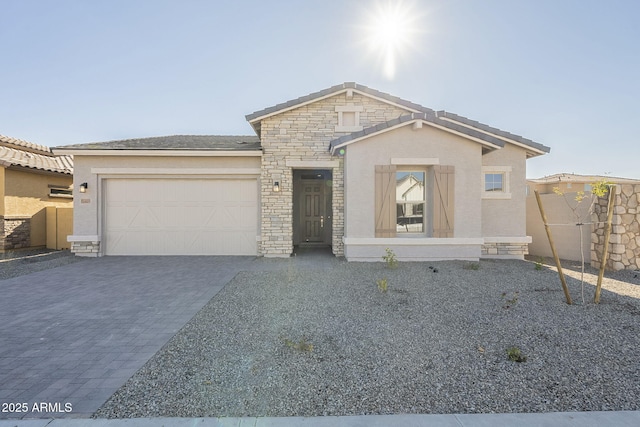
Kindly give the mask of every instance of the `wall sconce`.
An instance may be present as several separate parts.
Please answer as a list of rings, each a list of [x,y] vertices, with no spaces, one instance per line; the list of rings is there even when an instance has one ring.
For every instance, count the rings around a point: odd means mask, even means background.
[[[80,193],[86,193],[88,186],[87,182],[81,183],[79,189]]]
[[[280,192],[280,186],[279,181],[274,181],[273,188],[273,192]]]

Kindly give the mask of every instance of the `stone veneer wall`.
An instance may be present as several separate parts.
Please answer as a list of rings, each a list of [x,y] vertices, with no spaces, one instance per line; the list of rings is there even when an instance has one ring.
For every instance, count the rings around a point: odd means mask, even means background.
[[[292,219],[293,207],[293,171],[296,167],[287,166],[287,161],[312,161],[316,162],[339,161],[338,167],[332,169],[332,206],[332,248],[334,255],[344,256],[344,167],[343,158],[329,154],[329,142],[348,132],[334,132],[338,122],[337,106],[363,106],[359,122],[364,128],[396,118],[407,111],[356,93],[350,98],[344,93],[311,103],[262,120],[261,127],[261,140],[263,149],[261,183],[261,241],[259,251],[264,256],[287,256],[293,252],[293,223]],[[280,192],[273,192],[273,181],[278,181],[280,185]]]
[[[82,256],[97,256],[100,248],[100,241],[75,241],[71,243],[71,252],[77,255]]]
[[[610,237],[606,267],[614,270],[633,269],[640,269],[640,184],[635,185],[619,185],[615,187],[616,194],[615,199],[611,233]],[[593,221],[600,223],[592,225],[591,263],[592,267],[599,268],[601,264],[601,256],[604,244],[604,232],[607,215],[608,195],[598,199],[594,205]]]
[[[491,258],[493,256],[502,257],[500,256],[509,257],[514,257],[512,256],[522,257],[528,254],[528,243],[511,243],[493,242],[483,244],[481,251],[481,257]]]
[[[0,250],[5,250],[27,248],[31,246],[31,219],[27,217],[28,218],[4,218],[0,219],[0,230],[2,230],[2,234],[0,236]]]

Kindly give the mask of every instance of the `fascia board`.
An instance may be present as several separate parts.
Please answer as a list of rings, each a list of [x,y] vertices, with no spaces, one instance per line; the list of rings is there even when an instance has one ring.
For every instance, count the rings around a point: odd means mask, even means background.
[[[70,149],[56,148],[54,154],[59,152],[67,155],[82,156],[127,156],[164,157],[255,157],[262,157],[262,151],[257,150],[245,151],[223,150],[137,150],[130,150],[124,149],[116,150],[94,149]]]
[[[482,140],[456,131],[430,122],[425,120],[415,119],[416,120],[411,120],[368,134],[362,136],[339,144],[332,147],[331,154],[335,154],[336,150],[356,142],[397,129],[404,126],[411,125],[417,122],[422,122],[422,123],[430,126],[475,142],[492,149],[500,149],[501,147]]]

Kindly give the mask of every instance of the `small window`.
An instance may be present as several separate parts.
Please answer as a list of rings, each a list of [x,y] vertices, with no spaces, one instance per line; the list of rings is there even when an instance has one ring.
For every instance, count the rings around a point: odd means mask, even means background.
[[[486,166],[482,168],[482,189],[483,193],[482,197],[485,199],[511,199],[510,186],[510,176],[512,168],[509,166]]]
[[[590,184],[584,184],[584,192],[587,193],[591,193],[592,191],[592,185]]]
[[[73,193],[71,188],[69,187],[60,186],[54,185],[49,185],[49,197],[66,198],[73,198]]]
[[[425,229],[425,207],[426,203],[425,182],[425,171],[404,171],[402,172],[396,172],[396,233],[424,233]]]
[[[485,192],[504,192],[504,174],[500,173],[501,174],[493,173],[486,173],[485,176]]]

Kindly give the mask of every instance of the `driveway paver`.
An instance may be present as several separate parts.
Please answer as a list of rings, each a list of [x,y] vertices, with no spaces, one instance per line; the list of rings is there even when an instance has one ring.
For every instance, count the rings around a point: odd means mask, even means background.
[[[106,257],[87,260],[52,269],[0,281],[0,403],[13,411],[0,412],[0,419],[7,418],[87,417],[95,411],[200,310],[213,296],[241,270],[255,269],[254,257]],[[17,412],[14,404],[21,404],[20,409],[27,408],[27,412]]]

